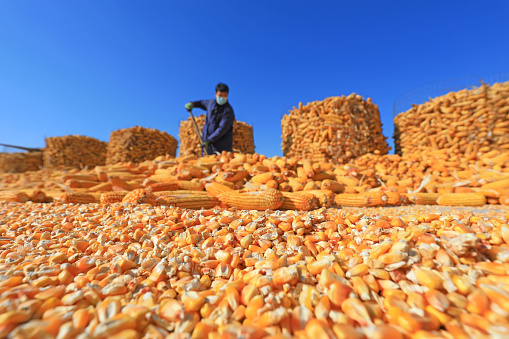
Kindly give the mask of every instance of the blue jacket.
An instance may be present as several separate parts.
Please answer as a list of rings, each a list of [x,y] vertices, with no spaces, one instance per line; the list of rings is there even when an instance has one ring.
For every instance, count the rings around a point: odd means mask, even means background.
[[[210,144],[206,151],[210,154],[216,152],[220,152],[224,150],[228,151],[232,151],[233,137],[233,125],[235,118],[233,109],[229,102],[227,102],[223,105],[218,105],[215,99],[209,100],[192,101],[193,106],[207,111],[206,120],[202,132],[202,138],[204,142],[208,141]]]

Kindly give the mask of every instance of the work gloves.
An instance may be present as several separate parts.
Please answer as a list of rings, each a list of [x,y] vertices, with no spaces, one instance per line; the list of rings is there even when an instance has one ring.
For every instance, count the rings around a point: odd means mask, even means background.
[[[190,102],[186,104],[185,105],[186,110],[191,111],[193,107],[193,104]]]
[[[210,142],[208,141],[204,141],[202,145],[203,148],[207,149],[210,144]]]

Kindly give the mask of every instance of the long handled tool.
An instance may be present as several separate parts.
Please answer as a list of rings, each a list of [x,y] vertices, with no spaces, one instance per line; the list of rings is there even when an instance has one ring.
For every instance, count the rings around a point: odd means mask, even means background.
[[[202,146],[203,152],[204,150],[205,155],[208,155],[208,153],[205,147],[203,147],[203,142],[201,134],[197,125],[194,117],[191,110],[188,110],[188,111],[190,115],[196,132],[199,138],[200,142]]]
[[[29,152],[41,152],[44,150],[37,148],[31,148],[19,146],[11,145],[0,143],[0,146],[4,146],[7,147],[20,149],[25,150]]]

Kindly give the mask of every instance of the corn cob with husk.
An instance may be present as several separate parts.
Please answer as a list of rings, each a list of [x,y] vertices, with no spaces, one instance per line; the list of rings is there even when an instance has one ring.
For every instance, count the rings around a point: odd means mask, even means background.
[[[97,199],[92,195],[87,193],[66,193],[59,197],[59,201],[63,203],[84,204],[96,203]]]
[[[114,203],[118,203],[122,202],[123,198],[130,192],[128,191],[117,191],[113,192],[106,192],[101,194],[100,198],[100,202],[101,204]]]
[[[24,203],[30,200],[30,198],[27,194],[23,192],[11,191],[0,191],[0,201],[15,202]]]
[[[336,195],[334,200],[336,205],[340,206],[349,207],[364,207],[383,206],[387,204],[388,197],[382,192],[364,192],[366,193],[352,194],[344,193]]]
[[[287,210],[300,210],[305,211],[310,210],[316,207],[317,202],[317,198],[312,193],[298,192],[294,193],[288,192],[283,192],[283,202],[280,208]]]
[[[236,207],[240,209],[253,210],[259,210],[276,209],[280,208],[283,202],[283,193],[275,189],[267,189],[263,191],[240,193],[236,191],[221,193],[218,197],[221,202],[230,207]]]
[[[123,203],[128,202],[126,203],[137,204],[148,204],[155,205],[156,196],[148,189],[136,189],[128,193],[122,200]]]
[[[438,197],[437,202],[438,205],[447,206],[481,206],[486,204],[486,198],[484,195],[475,193],[449,193],[447,194],[442,194]]]

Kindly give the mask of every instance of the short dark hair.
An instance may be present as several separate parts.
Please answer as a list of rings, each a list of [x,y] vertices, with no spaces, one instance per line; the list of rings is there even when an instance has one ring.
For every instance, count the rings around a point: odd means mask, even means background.
[[[224,92],[229,93],[229,89],[227,85],[223,83],[220,83],[216,85],[216,92]]]

